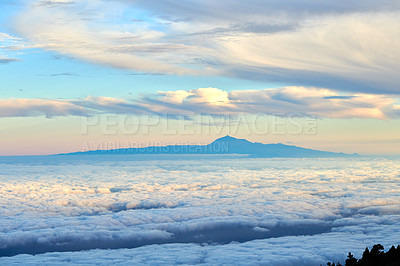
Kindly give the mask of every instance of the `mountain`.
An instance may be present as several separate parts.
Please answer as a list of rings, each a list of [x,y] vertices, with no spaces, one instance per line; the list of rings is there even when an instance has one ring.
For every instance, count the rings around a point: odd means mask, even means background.
[[[108,150],[97,150],[64,154],[60,155],[103,155],[117,154],[121,155],[130,154],[209,154],[240,154],[247,155],[251,157],[270,158],[313,158],[336,157],[340,157],[359,156],[356,154],[348,154],[331,152],[308,149],[295,146],[278,143],[279,144],[264,144],[256,142],[254,143],[244,139],[238,139],[227,135],[227,136],[218,139],[207,145],[179,145],[157,146],[152,146],[140,148],[128,148]]]

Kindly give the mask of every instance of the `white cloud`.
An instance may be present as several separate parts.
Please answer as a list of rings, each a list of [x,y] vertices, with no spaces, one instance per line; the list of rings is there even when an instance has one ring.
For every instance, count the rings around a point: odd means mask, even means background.
[[[166,102],[170,102],[178,104],[182,104],[183,102],[187,102],[197,104],[202,104],[217,105],[215,106],[221,105],[225,105],[229,104],[229,99],[228,92],[222,90],[217,88],[213,88],[209,87],[210,88],[201,88],[189,91],[177,90],[179,91],[165,91],[167,92],[160,91],[159,94],[165,96],[161,99]]]
[[[15,58],[11,58],[12,55],[9,54],[9,51],[12,51],[16,49],[21,49],[24,47],[20,38],[13,36],[9,34],[0,32],[0,64],[7,64],[13,62],[19,61],[19,59]]]
[[[188,101],[190,101],[194,103],[204,103],[212,105],[225,105],[229,103],[229,99],[228,94],[227,92],[216,88],[200,88],[196,90],[193,90],[193,98]]]

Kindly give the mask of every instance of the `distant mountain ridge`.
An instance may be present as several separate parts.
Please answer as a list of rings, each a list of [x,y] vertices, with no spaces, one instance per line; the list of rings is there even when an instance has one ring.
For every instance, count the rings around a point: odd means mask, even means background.
[[[358,154],[349,154],[315,150],[289,145],[279,143],[275,144],[266,144],[255,142],[251,142],[247,140],[235,138],[228,135],[227,136],[219,138],[207,145],[179,145],[157,146],[152,146],[140,148],[127,148],[107,150],[97,150],[69,153],[59,155],[88,155],[117,154],[121,155],[136,154],[206,154],[204,155],[218,154],[222,155],[235,154],[249,155],[250,157],[269,158],[317,158],[340,157],[358,156]]]

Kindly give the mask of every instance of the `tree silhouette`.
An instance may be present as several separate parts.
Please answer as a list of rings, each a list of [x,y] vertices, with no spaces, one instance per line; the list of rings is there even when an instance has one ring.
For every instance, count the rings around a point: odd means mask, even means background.
[[[345,262],[345,266],[400,266],[400,245],[398,245],[396,249],[393,245],[385,254],[384,248],[381,244],[377,244],[372,247],[371,252],[367,247],[363,253],[362,258],[358,260],[355,258],[351,252],[349,252],[347,258]],[[327,265],[330,266],[335,266],[335,263],[328,262]],[[339,266],[340,265],[339,261],[336,265]]]
[[[352,266],[357,265],[357,259],[355,258],[354,257],[351,253],[350,251],[348,254],[348,258],[346,260],[345,265],[348,266]]]

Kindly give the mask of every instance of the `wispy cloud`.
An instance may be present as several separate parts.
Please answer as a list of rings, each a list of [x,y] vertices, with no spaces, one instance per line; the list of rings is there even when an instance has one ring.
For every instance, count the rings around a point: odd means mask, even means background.
[[[0,32],[0,42],[9,41],[17,41],[22,39],[19,38],[6,33]]]
[[[204,21],[208,19],[224,21],[225,20],[231,21],[236,18],[240,21],[247,17],[251,17],[260,16],[264,17],[268,14],[275,15],[278,13],[282,16],[289,16],[297,20],[306,17],[340,13],[341,14],[356,13],[375,11],[391,11],[400,9],[400,3],[389,0],[385,0],[378,2],[370,0],[353,0],[351,4],[343,0],[339,0],[334,2],[326,1],[318,1],[278,0],[272,0],[267,3],[256,0],[250,0],[245,2],[236,0],[216,1],[207,2],[200,0],[177,1],[171,0],[156,0],[152,1],[140,0],[118,0],[121,2],[138,5],[141,8],[153,10],[160,14],[167,14],[173,18],[180,18],[184,17],[188,20],[200,21]]]
[[[19,61],[18,59],[10,58],[0,58],[0,64],[6,64],[14,62]]]
[[[221,115],[262,114],[268,115],[281,114],[298,114],[332,118],[363,118],[384,119],[400,117],[398,99],[383,95],[361,94],[340,94],[330,89],[297,87],[292,86],[272,89],[228,92],[217,88],[201,88],[193,90],[161,91],[156,94],[148,94],[136,99],[120,99],[109,97],[88,97],[81,99],[49,100],[41,99],[22,99],[0,100],[0,106],[1,116],[36,116],[45,115],[49,117],[58,116],[75,115],[84,116],[99,113],[179,115],[193,115],[200,114]]]
[[[88,115],[90,111],[67,100],[60,100],[38,99],[2,99],[0,102],[0,117],[18,117],[39,116],[43,116],[50,117],[59,116],[76,115],[80,116],[84,115]]]
[[[46,6],[65,5],[72,4],[74,3],[74,1],[64,0],[51,0],[43,1],[44,0],[37,2],[41,5]]]
[[[301,3],[293,0],[271,1],[267,4],[254,0],[245,3],[234,0],[215,3],[194,0],[181,2],[171,1],[138,1],[122,0],[112,2],[99,0],[93,1],[37,1],[30,5],[28,10],[16,19],[15,26],[20,34],[30,40],[32,45],[97,64],[147,73],[202,75],[219,75],[268,81],[277,81],[295,85],[325,87],[355,92],[399,94],[398,90],[400,65],[400,55],[397,51],[400,44],[400,23],[398,17],[400,4],[394,1],[352,1],[351,7],[346,1],[326,2],[305,1]]]
[[[152,30],[146,26],[142,28],[125,25],[120,29],[112,27],[106,28],[110,24],[101,22],[114,14],[112,12],[119,12],[118,5],[111,7],[109,3],[98,1],[85,2],[81,1],[71,2],[67,5],[50,3],[38,1],[30,5],[28,12],[20,15],[16,21],[15,25],[21,35],[29,39],[34,47],[53,51],[98,64],[102,64],[117,68],[148,72],[175,74],[195,74],[195,72],[178,64],[174,54],[178,53],[195,53],[195,48],[181,43],[161,42],[160,38],[164,35],[161,31]],[[31,24],[28,28],[25,23]],[[99,8],[99,12],[93,11]]]
[[[76,73],[70,72],[63,72],[61,73],[57,73],[49,75],[53,77],[62,76],[80,76]]]
[[[23,46],[21,43],[21,39],[17,37],[4,33],[0,32],[0,64],[6,64],[18,61],[20,61],[20,60],[16,58],[12,58],[14,57],[7,52],[15,50],[20,50]]]

